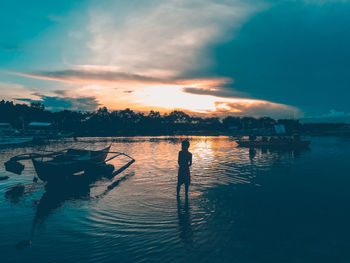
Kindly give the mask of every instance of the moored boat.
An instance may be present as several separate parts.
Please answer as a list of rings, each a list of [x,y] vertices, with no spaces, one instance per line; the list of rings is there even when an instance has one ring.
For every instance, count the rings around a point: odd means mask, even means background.
[[[95,150],[69,149],[60,153],[56,155],[50,156],[43,158],[42,157],[32,158],[33,165],[38,176],[42,181],[55,181],[64,180],[73,175],[79,173],[83,172],[89,169],[93,169],[94,166],[100,165],[104,163],[110,149],[111,145],[101,150]]]
[[[58,139],[70,137],[74,134],[73,132],[65,133],[61,132],[54,128],[54,127],[53,123],[45,122],[30,122],[25,129],[24,129],[20,132],[24,135],[33,137],[35,141],[43,141],[51,139]]]
[[[243,138],[236,140],[237,144],[241,147],[260,148],[306,148],[310,145],[311,141],[309,140],[300,140],[299,138],[291,137],[285,137],[287,136],[281,137],[271,136],[269,137],[263,136],[259,138]]]
[[[85,182],[95,178],[102,174],[108,177],[110,174],[114,173],[114,166],[110,164],[107,164],[107,162],[119,156],[123,155],[129,158],[129,162],[124,166],[124,170],[136,160],[124,153],[118,152],[111,152],[110,150],[111,144],[109,146],[100,150],[72,149],[68,149],[57,152],[46,152],[42,154],[36,153],[23,154],[12,157],[9,161],[5,162],[5,166],[6,170],[20,175],[25,166],[18,161],[25,160],[32,160],[33,165],[37,175],[43,182],[53,182],[57,183],[70,181],[71,182]],[[113,156],[105,160],[110,152]],[[120,168],[117,172],[121,172]]]
[[[279,148],[281,149],[285,148],[289,149],[306,148],[310,145],[311,141],[309,140],[301,140],[300,136],[297,132],[289,131],[286,128],[283,124],[275,124],[274,127],[274,133],[268,136],[264,135],[260,136],[252,135],[241,138],[235,141],[240,147],[259,148]]]

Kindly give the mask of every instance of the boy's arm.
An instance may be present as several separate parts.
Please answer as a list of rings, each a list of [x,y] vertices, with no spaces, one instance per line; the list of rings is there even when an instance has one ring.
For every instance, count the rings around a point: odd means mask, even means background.
[[[192,154],[190,154],[190,157],[189,166],[193,165],[192,164]]]
[[[180,165],[180,153],[179,151],[178,158],[178,165]]]

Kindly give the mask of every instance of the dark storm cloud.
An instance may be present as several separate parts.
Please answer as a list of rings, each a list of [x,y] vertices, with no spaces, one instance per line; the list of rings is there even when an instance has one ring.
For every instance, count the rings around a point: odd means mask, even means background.
[[[314,1],[302,2],[298,1],[284,1],[262,13],[258,14],[245,24],[235,38],[230,42],[220,46],[216,46],[212,49],[217,62],[215,74],[235,78],[234,89],[250,94],[253,98],[257,98],[295,106],[301,109],[309,115],[321,114],[334,108],[339,111],[350,112],[349,94],[350,84],[350,36],[349,32],[350,24],[350,2],[330,2],[322,1],[321,5]]]
[[[96,109],[100,105],[94,97],[83,97],[73,98],[67,97],[49,96],[38,94],[32,94],[41,98],[37,100],[36,100],[25,98],[16,98],[16,100],[21,101],[29,102],[40,103],[44,104],[47,109],[54,111],[66,110],[85,111],[92,111]]]

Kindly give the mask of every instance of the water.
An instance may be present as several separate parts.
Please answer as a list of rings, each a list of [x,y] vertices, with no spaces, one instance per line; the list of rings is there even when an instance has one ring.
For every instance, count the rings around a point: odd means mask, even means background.
[[[309,151],[250,151],[244,148],[238,148],[231,137],[192,137],[190,150],[193,154],[192,181],[188,203],[185,199],[182,188],[180,203],[176,197],[177,155],[180,148],[181,137],[138,137],[134,138],[81,138],[79,142],[67,141],[38,147],[6,149],[0,149],[1,164],[14,155],[41,149],[56,150],[68,147],[104,147],[110,140],[114,140],[112,150],[125,152],[136,159],[135,163],[112,180],[102,179],[85,188],[69,191],[60,188],[59,193],[45,192],[42,182],[32,183],[34,172],[31,162],[24,162],[26,168],[20,176],[7,173],[1,165],[0,175],[10,175],[10,179],[0,182],[0,262],[204,262],[350,262],[349,213],[350,187],[350,139],[333,137],[314,138]],[[25,195],[18,200],[4,198],[5,190],[17,183],[25,183]],[[31,238],[32,246],[19,251],[14,246],[17,242]],[[113,165],[120,167],[126,160],[112,160]]]

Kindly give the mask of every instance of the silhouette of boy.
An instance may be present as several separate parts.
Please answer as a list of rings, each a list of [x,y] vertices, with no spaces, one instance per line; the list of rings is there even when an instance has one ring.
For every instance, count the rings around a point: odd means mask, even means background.
[[[192,164],[192,152],[191,154],[188,150],[190,144],[188,140],[184,140],[183,142],[182,140],[182,149],[183,150],[179,151],[178,158],[178,163],[179,167],[178,174],[177,195],[179,198],[179,194],[181,186],[183,183],[185,185],[185,189],[186,199],[188,196],[188,190],[190,183],[190,168],[189,168]]]

